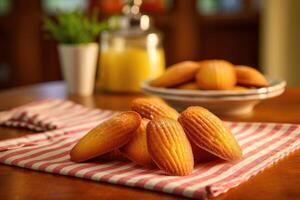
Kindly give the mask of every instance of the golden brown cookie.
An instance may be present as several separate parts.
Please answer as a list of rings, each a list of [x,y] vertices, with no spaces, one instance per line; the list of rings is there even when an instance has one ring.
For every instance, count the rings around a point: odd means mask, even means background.
[[[150,120],[143,118],[139,128],[135,131],[133,138],[126,144],[122,147],[120,149],[121,152],[130,160],[140,165],[144,166],[148,166],[153,164],[153,162],[151,157],[148,151],[147,142],[146,129],[147,125]]]
[[[150,84],[151,86],[156,87],[171,87],[185,83],[190,81],[194,78],[197,71],[200,65],[196,62],[190,61],[184,61],[186,62],[181,62],[171,66],[167,68],[166,72],[159,77],[153,80]]]
[[[156,117],[166,117],[171,118],[177,120],[179,113],[174,109],[161,101],[149,98],[137,98],[133,100],[131,104],[131,108],[132,110],[137,112],[143,117],[148,119],[152,119]]]
[[[233,135],[224,125],[222,121],[216,116],[203,107],[193,106],[188,108],[180,114],[180,116],[178,120],[183,127],[186,133],[190,140],[194,142],[197,146],[225,160],[231,161],[240,159],[242,157],[242,153],[241,149]]]
[[[186,83],[181,85],[177,87],[176,88],[176,89],[187,90],[196,90],[200,89],[197,83],[195,82],[188,82],[190,83]]]
[[[199,88],[207,90],[223,90],[230,89],[234,87],[236,83],[236,77],[234,69],[234,67],[230,62],[223,60],[207,60],[199,62],[201,66],[200,67],[196,75],[196,81],[199,87]]]
[[[244,91],[249,90],[249,88],[241,86],[235,86],[229,90],[238,91]]]
[[[268,83],[265,77],[260,72],[253,68],[248,66],[239,65],[235,67],[235,70],[237,78],[237,83],[240,85],[250,86],[257,87],[264,87],[268,86]]]
[[[87,133],[84,137],[80,139],[78,143],[74,146],[70,153],[71,160],[75,162],[81,162],[104,154],[120,147],[127,143],[133,136],[135,130],[139,127],[141,122],[141,118],[139,114],[133,111],[127,111],[129,112],[124,112],[100,124]]]
[[[147,130],[147,143],[149,152],[153,160],[160,169],[164,170],[167,174],[172,175],[182,176],[190,174],[192,172],[194,164],[194,160],[192,151],[191,146],[186,135],[185,134],[183,129],[179,123],[175,120],[168,118],[164,118],[160,117],[152,120],[148,123]]]

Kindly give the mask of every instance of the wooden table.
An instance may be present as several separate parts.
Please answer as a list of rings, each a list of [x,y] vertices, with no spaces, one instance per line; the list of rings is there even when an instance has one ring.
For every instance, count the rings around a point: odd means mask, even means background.
[[[149,200],[158,198],[164,200],[179,199],[183,198],[160,193],[90,181],[74,178],[48,174],[10,166],[0,165],[0,199],[7,199],[11,200],[18,199],[78,199],[138,199]],[[255,176],[245,183],[216,198],[219,199],[300,199],[300,150],[294,153],[265,171]],[[66,95],[63,82],[52,82],[49,83],[26,87],[18,88],[0,92],[0,110],[8,109],[32,101],[51,97],[60,98],[67,98],[90,107],[97,107],[116,110],[124,110],[128,109],[129,102],[136,96],[122,95],[111,95],[97,94],[92,97],[70,97]],[[225,120],[242,121],[278,122],[295,123],[300,123],[300,88],[290,88],[282,96],[261,102],[251,114],[237,117],[226,117]],[[16,130],[5,128],[0,128],[0,140],[22,136],[29,133],[23,130]]]

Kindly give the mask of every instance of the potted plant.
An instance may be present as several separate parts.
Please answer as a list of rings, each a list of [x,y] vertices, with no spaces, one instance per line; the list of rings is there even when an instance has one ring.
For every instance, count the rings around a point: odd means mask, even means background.
[[[95,14],[90,19],[82,13],[77,11],[71,12],[60,12],[54,19],[48,18],[44,18],[44,29],[59,43],[58,48],[60,63],[65,81],[66,81],[68,92],[72,94],[84,96],[90,95],[93,93],[95,78],[95,74],[98,56],[99,46],[95,41],[102,30],[106,28],[106,22],[99,23]]]

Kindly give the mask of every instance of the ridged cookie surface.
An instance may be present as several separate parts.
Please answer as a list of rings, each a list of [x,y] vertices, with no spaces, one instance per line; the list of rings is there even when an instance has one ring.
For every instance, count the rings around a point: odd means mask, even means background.
[[[194,162],[191,146],[186,135],[185,134],[183,129],[179,123],[175,120],[167,118],[155,118],[148,123],[147,128],[147,143],[149,152],[153,160],[158,167],[170,175],[182,176],[190,174],[193,170]]]
[[[136,98],[138,99],[134,99],[131,104],[131,108],[132,110],[137,112],[143,117],[148,119],[152,119],[156,117],[166,117],[171,118],[177,120],[179,113],[174,109],[161,101],[155,99],[149,98]]]
[[[124,112],[102,123],[90,131],[82,138],[79,141],[73,148],[70,153],[71,160],[75,162],[81,162],[104,154],[122,146],[128,142],[133,136],[134,131],[139,127],[141,122],[141,118],[139,114],[133,111],[127,111],[129,112]]]
[[[231,161],[240,159],[242,157],[242,153],[241,149],[233,135],[224,125],[222,121],[216,116],[204,108],[196,106],[188,108],[182,112],[178,120],[183,127],[190,140],[194,142],[197,146],[225,160]]]
[[[139,127],[135,132],[133,138],[126,144],[122,147],[120,149],[121,152],[130,160],[140,165],[144,166],[148,166],[153,164],[152,158],[151,157],[148,151],[147,143],[146,128],[149,121],[148,119],[143,118],[141,123]]]

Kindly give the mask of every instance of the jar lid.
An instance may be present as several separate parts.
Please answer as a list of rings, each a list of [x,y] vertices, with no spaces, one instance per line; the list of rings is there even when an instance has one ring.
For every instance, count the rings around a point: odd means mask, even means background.
[[[135,36],[144,35],[150,33],[157,32],[151,25],[151,20],[149,16],[140,13],[140,7],[142,3],[142,0],[124,0],[124,5],[122,11],[123,11],[123,15],[119,16],[115,16],[111,17],[108,21],[109,31],[110,33],[119,34],[126,36]]]

